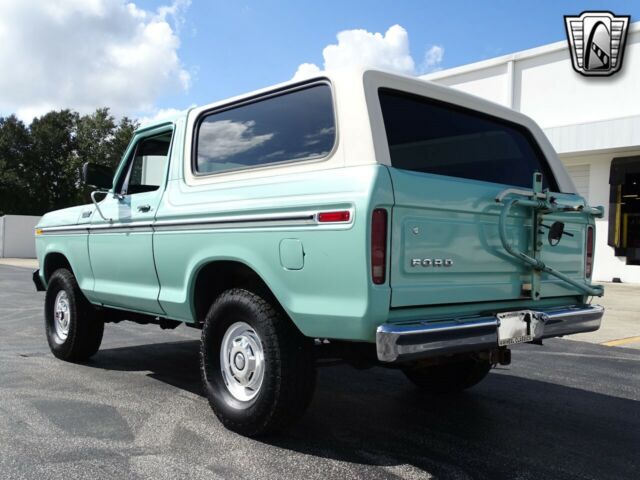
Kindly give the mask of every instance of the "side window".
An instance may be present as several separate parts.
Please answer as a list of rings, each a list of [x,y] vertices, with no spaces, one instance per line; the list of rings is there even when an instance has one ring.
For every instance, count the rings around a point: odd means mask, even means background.
[[[170,133],[165,133],[160,135],[143,139],[137,144],[132,158],[129,163],[128,170],[124,180],[119,190],[121,194],[128,195],[157,190],[162,182],[168,157],[172,134]]]
[[[193,166],[195,173],[204,174],[283,162],[299,161],[326,156],[332,150],[335,140],[335,126],[331,88],[325,84],[318,84],[225,110],[212,113],[203,117],[198,124],[196,134],[196,152]]]

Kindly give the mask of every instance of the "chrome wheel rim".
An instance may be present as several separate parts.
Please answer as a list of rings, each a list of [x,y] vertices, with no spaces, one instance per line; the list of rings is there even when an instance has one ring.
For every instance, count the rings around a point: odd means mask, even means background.
[[[263,346],[259,337],[253,328],[245,322],[236,322],[229,327],[225,333],[221,344],[220,357],[221,373],[228,391],[236,399],[244,402],[252,400],[259,393],[264,377],[264,371],[265,367]]]
[[[56,296],[54,304],[54,326],[56,335],[62,343],[67,339],[71,322],[71,313],[68,296],[65,290],[60,290]]]

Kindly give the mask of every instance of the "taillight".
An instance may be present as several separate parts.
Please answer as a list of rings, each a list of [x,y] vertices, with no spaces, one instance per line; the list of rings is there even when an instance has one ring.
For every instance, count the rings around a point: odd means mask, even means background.
[[[374,209],[372,215],[371,242],[371,257],[372,279],[374,284],[384,284],[386,276],[386,260],[387,226],[387,211],[384,209]]]
[[[585,254],[585,276],[589,278],[591,277],[593,268],[594,248],[594,229],[591,225],[587,227],[586,241]]]

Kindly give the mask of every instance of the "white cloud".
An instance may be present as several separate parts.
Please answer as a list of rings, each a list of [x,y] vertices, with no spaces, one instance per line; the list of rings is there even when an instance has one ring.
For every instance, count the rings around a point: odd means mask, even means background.
[[[175,116],[182,113],[186,113],[186,109],[166,108],[161,108],[156,110],[150,115],[146,115],[138,118],[140,125],[143,126],[146,124],[154,122]]]
[[[323,49],[324,69],[329,70],[355,66],[364,66],[384,69],[406,74],[415,74],[415,63],[409,51],[409,41],[407,31],[401,26],[396,24],[390,27],[384,34],[369,32],[363,29],[345,30],[337,34],[338,43],[329,45]],[[306,63],[299,66],[293,78],[303,78],[303,76],[309,76],[320,70],[316,65]]]
[[[199,136],[200,140],[198,152],[204,161],[209,160],[221,160],[226,158],[252,149],[259,146],[268,141],[275,135],[272,133],[257,135],[253,130],[256,121],[246,121],[246,122],[227,120],[220,120],[218,121],[202,123]]]
[[[426,51],[424,57],[423,62],[421,66],[421,73],[424,73],[438,70],[444,56],[444,47],[437,45],[433,45]]]
[[[299,80],[311,77],[321,71],[317,65],[310,63],[302,63],[298,68],[292,79],[295,80]]]
[[[409,75],[416,75],[416,64],[410,53],[408,32],[401,26],[396,24],[390,27],[384,34],[369,32],[363,29],[346,30],[337,34],[337,44],[331,44],[323,49],[324,70],[331,70],[346,67],[363,66],[383,69]],[[444,51],[443,46],[433,45],[425,54],[424,60],[420,70],[437,68],[443,59]],[[303,79],[314,75],[320,71],[320,67],[311,63],[302,63],[294,74],[294,79]]]
[[[180,43],[178,31],[183,22],[182,15],[190,0],[177,0],[154,11],[145,10],[123,0],[61,0],[43,2],[39,0],[0,0],[0,113],[17,112],[20,117],[28,121],[35,115],[41,114],[53,108],[71,108],[85,113],[101,106],[109,106],[116,115],[155,112],[155,100],[165,92],[187,91],[191,78],[189,73],[183,66],[178,55]]]

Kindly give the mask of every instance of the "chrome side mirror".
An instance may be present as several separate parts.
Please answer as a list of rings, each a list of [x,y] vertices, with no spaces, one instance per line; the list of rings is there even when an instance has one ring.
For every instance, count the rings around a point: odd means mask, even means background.
[[[90,196],[93,203],[96,209],[96,210],[102,219],[107,222],[112,223],[114,219],[105,217],[100,208],[99,203],[96,199],[95,196],[98,194],[109,194],[108,190],[100,189],[99,190],[95,190],[91,192]]]

